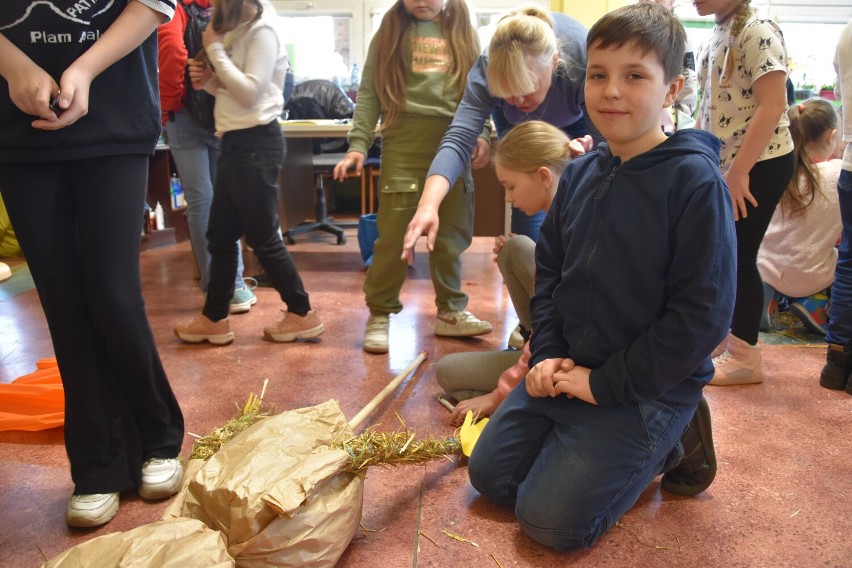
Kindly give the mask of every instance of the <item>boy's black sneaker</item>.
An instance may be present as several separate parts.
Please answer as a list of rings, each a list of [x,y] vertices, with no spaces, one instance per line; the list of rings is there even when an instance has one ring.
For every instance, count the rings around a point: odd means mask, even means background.
[[[681,438],[684,450],[684,455],[680,464],[670,471],[664,474],[661,483],[662,488],[674,494],[685,496],[694,496],[706,490],[714,480],[717,470],[717,462],[713,443],[710,413],[706,399],[702,396],[691,422]]]
[[[847,387],[848,378],[852,369],[852,350],[847,350],[841,345],[830,343],[827,350],[826,362],[821,372],[819,383],[822,387],[834,390],[842,390]]]

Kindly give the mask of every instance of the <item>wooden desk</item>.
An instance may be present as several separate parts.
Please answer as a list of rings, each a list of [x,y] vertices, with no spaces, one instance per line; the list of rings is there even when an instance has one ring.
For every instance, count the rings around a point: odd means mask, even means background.
[[[314,217],[314,191],[312,142],[314,138],[346,137],[351,127],[350,123],[343,124],[333,120],[317,120],[313,121],[280,121],[287,145],[287,152],[279,177],[279,211],[283,231]],[[495,236],[503,233],[505,215],[504,192],[495,175],[493,165],[489,164],[485,168],[474,170],[475,200],[474,236]]]

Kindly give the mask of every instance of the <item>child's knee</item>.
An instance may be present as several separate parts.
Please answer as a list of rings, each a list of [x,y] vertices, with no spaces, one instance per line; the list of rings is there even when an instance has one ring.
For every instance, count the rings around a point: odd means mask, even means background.
[[[530,238],[523,235],[516,235],[506,240],[503,246],[497,255],[497,262],[502,272],[505,269],[513,267],[518,261],[518,259],[525,256],[534,255],[535,248],[535,244]]]
[[[475,490],[488,500],[508,507],[514,504],[515,496],[510,490],[507,483],[501,481],[495,473],[493,461],[488,452],[484,451],[477,445],[468,462],[468,471],[470,483]]]
[[[556,522],[549,513],[541,514],[541,511],[531,510],[519,501],[515,507],[515,515],[521,528],[530,538],[539,543],[562,552],[579,548],[589,548],[606,530],[604,526],[604,519],[597,519],[583,524],[582,520],[573,518],[569,515],[565,515]],[[539,509],[544,507],[553,508],[553,503],[539,503],[535,505]]]
[[[572,507],[552,502],[539,501],[532,503],[519,498],[515,510],[519,525],[525,533],[537,542],[561,552],[589,547],[610,527],[605,515],[591,515]]]

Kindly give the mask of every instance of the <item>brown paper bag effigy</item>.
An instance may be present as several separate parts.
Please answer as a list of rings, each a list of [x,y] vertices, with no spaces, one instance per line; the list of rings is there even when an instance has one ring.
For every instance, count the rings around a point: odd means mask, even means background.
[[[144,525],[128,531],[104,535],[72,547],[44,564],[42,568],[88,568],[93,566],[139,568],[233,568],[236,562],[228,553],[222,533],[212,530],[199,520],[181,518]]]
[[[334,565],[347,547],[359,525],[363,500],[363,479],[343,471],[349,459],[347,452],[330,448],[333,442],[352,436],[352,431],[336,401],[328,401],[317,406],[288,411],[266,418],[237,435],[192,474],[164,517],[183,516],[197,519],[225,535],[229,551],[239,567],[280,566],[321,567]]]

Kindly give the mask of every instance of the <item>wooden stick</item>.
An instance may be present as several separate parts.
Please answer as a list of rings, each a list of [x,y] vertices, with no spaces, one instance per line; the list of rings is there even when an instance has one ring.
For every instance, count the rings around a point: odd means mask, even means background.
[[[386,385],[382,391],[378,394],[353,417],[349,422],[350,427],[354,430],[363,422],[372,411],[382,403],[393,390],[410,374],[417,369],[422,362],[427,358],[427,352],[424,351],[419,354],[417,358],[408,365],[400,374],[395,377]]]
[[[448,410],[448,411],[453,412],[455,407],[455,406],[450,403],[447,399],[442,396],[437,396],[436,398],[438,402]]]

